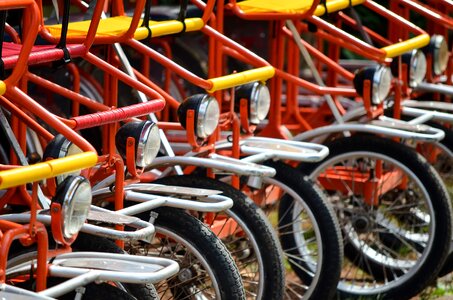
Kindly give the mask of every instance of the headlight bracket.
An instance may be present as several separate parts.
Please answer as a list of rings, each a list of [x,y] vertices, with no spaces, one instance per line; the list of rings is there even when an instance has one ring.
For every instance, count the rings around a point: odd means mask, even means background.
[[[432,55],[429,51],[428,53],[425,53],[427,65],[428,66],[426,72],[425,78],[428,82],[432,82],[435,74],[434,74],[433,70],[434,66],[433,67],[434,60]]]
[[[206,140],[210,138],[204,139],[197,137],[196,132],[195,124],[196,116],[196,111],[193,109],[188,109],[186,112],[185,125],[187,140],[189,144],[190,144],[194,151],[203,151],[206,146]],[[211,147],[208,144],[207,148]]]
[[[250,123],[249,116],[249,100],[244,98],[241,98],[239,104],[239,109],[241,126],[244,132],[248,134],[252,134],[255,130],[257,126]]]
[[[130,174],[135,178],[140,176],[139,175],[143,172],[143,168],[137,168],[136,165],[136,153],[135,138],[133,137],[128,137],[126,141],[126,156],[125,160],[127,169]]]

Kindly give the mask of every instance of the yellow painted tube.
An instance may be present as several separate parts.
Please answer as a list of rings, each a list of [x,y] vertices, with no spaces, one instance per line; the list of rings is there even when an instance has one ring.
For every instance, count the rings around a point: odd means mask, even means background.
[[[151,22],[149,28],[150,26],[152,37],[156,37],[174,34],[180,33],[183,29],[183,26],[181,22],[177,20],[171,20],[167,21]],[[201,18],[190,18],[185,20],[186,32],[197,31],[201,29],[205,24]],[[147,28],[139,27],[134,34],[134,38],[137,40],[141,40],[146,38],[148,36],[148,32]]]
[[[327,0],[326,4],[328,13],[333,12],[339,11],[340,10],[345,9],[350,6],[350,1],[348,0]],[[321,16],[325,14],[326,12],[324,5],[318,5],[314,12],[315,17],[316,16]],[[351,0],[351,4],[354,6],[359,5],[365,2],[367,0]]]
[[[381,48],[381,50],[385,51],[386,55],[386,58],[392,58],[403,54],[414,49],[422,48],[423,47],[429,44],[430,40],[430,36],[427,34],[422,34],[420,35],[415,37],[407,40],[405,41],[400,42]]]
[[[216,91],[225,89],[241,85],[255,81],[263,81],[268,79],[274,76],[275,72],[274,68],[271,66],[265,66],[267,67],[256,68],[258,69],[249,70],[237,73],[216,78],[209,79],[208,81],[212,83],[212,88],[206,91],[211,93]]]
[[[87,168],[95,165],[98,160],[97,154],[93,152],[86,152],[78,154],[72,155],[64,158],[56,159],[43,162],[28,166],[2,171],[0,173],[0,189],[4,189],[49,178]]]
[[[3,95],[6,91],[6,85],[4,81],[0,80],[0,95]]]
[[[276,0],[247,0],[236,3],[245,13],[264,13],[268,12],[287,13],[302,13],[310,9],[313,3],[313,0],[286,1]]]
[[[21,167],[0,172],[0,189],[4,189],[25,184],[43,179],[50,177],[48,176],[51,172],[51,167],[46,163],[39,163],[34,165]]]
[[[129,29],[132,18],[127,16],[118,16],[100,20],[100,21],[96,34],[97,37],[121,36]],[[182,31],[183,27],[181,22],[177,20],[169,20],[167,21],[150,21],[149,27],[150,27],[153,37],[161,36],[179,33]],[[68,37],[82,37],[86,35],[89,29],[91,21],[87,21],[73,22],[69,23],[69,27],[67,33]],[[200,30],[205,24],[201,18],[190,18],[185,19],[186,29],[187,32]],[[144,27],[138,27],[133,35],[136,40],[141,40],[148,37],[148,30]],[[52,36],[59,36],[61,33],[61,24],[46,26],[46,28]]]
[[[86,152],[74,155],[58,159],[51,160],[46,162],[51,166],[51,177],[66,173],[70,173],[79,170],[85,169],[95,165],[98,161],[98,157],[96,153],[92,152]]]

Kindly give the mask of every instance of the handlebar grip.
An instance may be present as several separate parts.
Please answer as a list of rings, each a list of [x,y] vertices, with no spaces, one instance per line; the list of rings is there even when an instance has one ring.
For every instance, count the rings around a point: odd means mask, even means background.
[[[68,173],[94,166],[98,160],[98,155],[94,152],[86,152],[77,154],[62,158],[47,161],[28,166],[24,166],[0,172],[0,189],[4,189],[53,177],[66,173]]]
[[[266,66],[264,67],[258,68],[228,75],[220,77],[210,79],[206,80],[211,83],[212,87],[207,91],[211,93],[216,91],[225,89],[249,83],[255,81],[263,81],[273,77],[275,73],[275,69],[271,66]]]
[[[415,49],[421,48],[429,44],[430,40],[430,36],[429,35],[425,33],[401,42],[396,43],[385,47],[381,48],[386,54],[385,58],[391,58],[404,54],[404,53],[412,50]]]
[[[76,130],[98,126],[121,121],[128,119],[132,117],[136,117],[145,115],[159,111],[163,109],[165,105],[165,101],[160,99],[156,99],[148,102],[136,104],[114,109],[107,111],[94,113],[71,118],[76,124],[74,128]]]

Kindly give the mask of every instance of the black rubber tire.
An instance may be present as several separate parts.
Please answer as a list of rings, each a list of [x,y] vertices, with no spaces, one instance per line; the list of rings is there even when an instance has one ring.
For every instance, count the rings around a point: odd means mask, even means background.
[[[255,250],[255,255],[257,251],[262,259],[262,265],[263,273],[262,278],[263,290],[261,299],[282,299],[284,291],[285,281],[284,269],[280,246],[276,235],[272,227],[267,218],[260,208],[249,198],[241,192],[230,185],[220,181],[205,177],[190,175],[165,177],[155,181],[155,183],[179,186],[219,190],[223,192],[222,195],[226,196],[232,199],[234,203],[233,207],[225,212],[229,216],[236,220],[241,220],[241,223],[245,225],[256,241],[258,249]]]
[[[324,160],[326,161],[343,154],[353,153],[359,151],[384,155],[398,161],[409,169],[423,184],[429,196],[434,213],[435,223],[435,230],[433,237],[431,251],[426,257],[419,267],[418,271],[403,282],[392,288],[388,288],[389,284],[385,285],[386,291],[379,294],[374,294],[368,293],[365,295],[358,293],[351,293],[347,291],[339,291],[339,296],[347,298],[364,298],[406,299],[417,294],[435,280],[445,260],[448,253],[451,239],[451,206],[448,194],[439,176],[432,166],[419,154],[412,149],[402,144],[387,139],[369,135],[353,135],[355,136],[344,138],[339,138],[325,145],[329,147],[330,155]],[[315,169],[324,162],[320,162],[315,164],[304,163],[300,165],[300,169],[310,175]]]
[[[439,143],[441,144],[451,152],[453,153],[453,130],[442,125],[434,122],[428,122],[427,125],[444,130],[445,136]],[[452,272],[453,272],[453,240],[452,242],[452,249],[449,254],[438,276],[442,277]],[[453,175],[453,164],[448,163],[438,167],[442,170],[438,170],[439,173],[442,179],[443,178],[442,174],[447,172],[449,176]],[[451,196],[451,190],[450,192],[450,198]],[[452,158],[449,160],[453,160]],[[451,176],[449,179],[451,180]]]
[[[322,259],[321,264],[317,266],[319,275],[314,283],[313,280],[313,274],[309,274],[292,263],[295,259],[289,259],[292,268],[302,281],[308,285],[312,291],[309,296],[303,298],[312,299],[331,299],[335,293],[341,269],[343,254],[342,239],[339,225],[333,209],[328,203],[325,197],[316,185],[305,179],[302,173],[296,169],[282,162],[268,161],[264,164],[271,167],[276,170],[276,175],[272,178],[282,183],[298,195],[300,196],[308,210],[312,213],[313,218],[309,218],[319,229],[322,247],[321,250]],[[294,206],[294,198],[288,194],[288,189],[285,195],[280,199],[279,208],[279,234],[282,247],[284,252],[296,257],[301,256],[299,255],[290,224],[292,223],[292,216],[291,212]]]
[[[203,258],[206,260],[219,286],[219,290],[220,294],[219,299],[241,300],[246,298],[240,274],[230,254],[227,250],[225,246],[209,228],[196,218],[179,209],[164,207],[154,210],[158,215],[154,223],[157,234],[162,234],[162,228],[179,237],[203,254]],[[146,221],[149,221],[149,211],[136,216]]]

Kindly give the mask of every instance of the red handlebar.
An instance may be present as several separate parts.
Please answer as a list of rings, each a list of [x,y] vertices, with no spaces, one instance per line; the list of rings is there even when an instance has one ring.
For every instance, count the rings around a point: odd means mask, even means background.
[[[107,124],[109,123],[122,121],[131,118],[145,115],[159,111],[163,109],[165,105],[165,101],[158,99],[143,103],[136,104],[125,107],[113,109],[108,111],[99,112],[91,114],[84,115],[71,118],[72,121],[75,121],[75,127],[72,129],[78,130]]]

